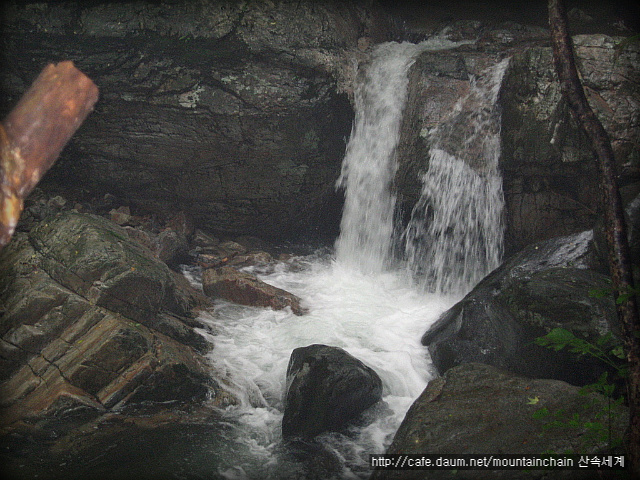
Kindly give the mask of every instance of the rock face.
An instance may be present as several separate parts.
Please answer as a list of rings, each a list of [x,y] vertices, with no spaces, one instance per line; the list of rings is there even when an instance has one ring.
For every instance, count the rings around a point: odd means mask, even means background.
[[[502,58],[510,57],[497,100],[501,110],[501,151],[499,168],[502,173],[505,204],[505,252],[508,256],[535,242],[592,228],[596,220],[599,195],[596,164],[588,142],[572,118],[566,102],[562,98],[553,67],[551,48],[545,45],[550,35],[545,29],[510,24],[500,28],[488,29],[471,22],[469,31],[459,28],[455,40],[479,39],[474,44],[443,51],[422,53],[411,68],[407,104],[397,151],[398,167],[395,181],[401,213],[406,218],[418,199],[422,188],[421,175],[429,169],[429,150],[435,141],[433,134],[457,107],[458,100],[467,94],[473,77]],[[574,38],[579,65],[591,106],[611,137],[623,184],[622,193],[626,201],[631,201],[638,193],[640,152],[636,140],[640,135],[637,106],[640,101],[640,68],[637,44],[619,51],[614,48],[624,38],[601,35],[579,35]],[[482,168],[474,164],[473,151],[465,153],[466,146],[461,140],[468,122],[461,122],[448,129],[452,142],[444,148],[449,153],[464,153],[460,157],[482,176]]]
[[[311,345],[295,349],[292,353],[287,370],[287,387],[282,428],[283,439],[303,438],[308,440],[325,431],[335,431],[340,429],[382,398],[382,381],[373,370],[340,348],[323,345]]]
[[[202,354],[210,349],[210,345],[193,328],[201,326],[192,313],[197,295],[149,251],[128,239],[126,230],[100,217],[72,212],[64,212],[41,223],[27,235],[20,233],[0,255],[0,302],[4,307],[0,323],[1,373],[0,395],[2,425],[6,427],[19,420],[44,423],[68,416],[89,419],[130,406],[149,404],[201,402],[211,394],[221,406],[234,400],[213,375]]]
[[[503,172],[506,207],[506,240],[509,252],[513,252],[532,242],[593,228],[599,199],[598,182],[599,175],[588,140],[577,127],[562,96],[553,68],[551,48],[546,47],[534,47],[514,55],[505,77],[501,97],[503,122],[501,167]],[[640,135],[637,106],[640,101],[640,70],[638,44],[621,50],[618,57],[615,47],[623,39],[599,35],[582,35],[574,37],[575,49],[585,88],[591,107],[609,134],[622,178],[622,195],[628,203],[638,192],[638,168],[640,160],[640,151],[634,139]]]
[[[597,394],[582,395],[578,388],[557,380],[536,380],[513,375],[487,365],[470,363],[450,369],[444,376],[431,381],[409,410],[387,452],[407,454],[540,454],[544,452],[566,452],[594,454],[609,451],[607,421],[612,421],[613,443],[620,443],[628,421],[628,412],[625,407],[616,406],[609,417],[603,415],[607,409],[608,399]],[[552,478],[546,470],[464,470],[463,479],[502,478],[507,479],[566,478],[593,478],[593,471],[585,472],[577,470],[554,470]],[[451,469],[445,470],[376,470],[371,479],[440,479],[451,478]],[[574,415],[581,420],[572,423]]]
[[[479,283],[466,297],[442,315],[422,338],[423,344],[428,346],[434,364],[441,374],[458,365],[471,362],[481,362],[519,374],[536,378],[554,378],[578,385],[594,383],[605,369],[601,361],[586,356],[581,358],[563,351],[557,352],[533,344],[535,339],[558,327],[571,331],[577,336],[591,342],[608,333],[612,333],[614,338],[611,348],[620,344],[620,329],[612,296],[597,298],[589,295],[591,290],[607,291],[610,287],[609,277],[588,268],[590,260],[592,235],[590,231],[532,245],[513,257]]]
[[[429,168],[430,149],[435,142],[433,135],[434,130],[448,119],[450,114],[459,110],[458,101],[469,93],[471,77],[479,74],[488,67],[497,63],[505,53],[462,45],[448,50],[425,51],[418,56],[409,73],[409,85],[407,95],[407,102],[403,117],[397,153],[398,170],[396,174],[395,183],[399,195],[398,202],[405,215],[409,213],[419,198],[422,188],[421,178]],[[446,146],[454,149],[451,154],[462,153],[461,142],[461,133],[450,132],[450,140]],[[466,123],[465,118],[458,124]]]
[[[302,306],[298,297],[286,291],[263,282],[253,275],[239,271],[232,267],[219,267],[205,270],[202,277],[203,290],[206,295],[215,298],[220,298],[243,305],[269,307],[279,310],[289,307],[295,315],[302,315],[306,312]]]
[[[281,2],[204,0],[193,2],[116,2],[112,4],[73,2],[3,6],[3,65],[15,65],[16,69],[3,69],[0,81],[5,93],[0,111],[7,112],[47,62],[70,59],[100,87],[100,102],[48,177],[54,183],[80,185],[95,192],[107,192],[128,198],[133,206],[155,212],[180,209],[189,211],[201,227],[221,233],[284,237],[295,227],[316,225],[321,211],[335,228],[340,214],[326,208],[340,204],[334,189],[353,115],[347,92],[359,39],[377,42],[385,38],[386,17],[368,2],[312,1],[289,0]]]

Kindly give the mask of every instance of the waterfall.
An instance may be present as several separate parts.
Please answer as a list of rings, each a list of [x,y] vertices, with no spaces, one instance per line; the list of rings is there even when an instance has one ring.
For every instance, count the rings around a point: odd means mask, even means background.
[[[366,272],[381,272],[388,262],[393,231],[393,216],[396,198],[390,193],[390,185],[396,170],[393,158],[399,135],[399,129],[405,102],[408,80],[407,72],[419,50],[417,45],[409,43],[385,43],[377,47],[368,66],[360,69],[357,77],[354,95],[356,116],[343,163],[342,172],[336,185],[346,188],[344,209],[341,225],[341,234],[336,244],[336,255],[339,260]]]
[[[501,178],[497,169],[500,150],[500,114],[497,101],[501,80],[508,63],[504,60],[471,79],[469,92],[438,127],[429,132],[431,147],[421,197],[413,209],[410,222],[399,236],[408,272],[423,289],[437,293],[464,294],[488,273],[499,265],[503,248],[503,199]],[[341,224],[341,233],[336,243],[336,261],[365,273],[380,273],[392,267],[396,226],[394,222],[396,199],[391,187],[397,168],[395,154],[408,88],[408,72],[416,57],[421,51],[451,48],[458,44],[437,39],[418,44],[389,42],[379,45],[374,51],[369,62],[360,66],[354,93],[356,116],[337,185],[345,189],[345,202]]]
[[[433,50],[450,48],[459,44],[441,39],[431,39],[419,44],[390,42],[377,45],[368,63],[360,66],[354,91],[355,110],[356,114],[352,131],[343,162],[342,171],[336,186],[345,188],[345,202],[341,224],[341,233],[336,243],[336,256],[339,261],[365,273],[378,273],[390,266],[394,228],[395,197],[391,192],[391,184],[396,171],[395,153],[407,92],[409,69],[420,52],[428,49]]]
[[[498,168],[500,149],[500,113],[497,102],[501,81],[509,61],[504,60],[472,79],[469,93],[459,101],[447,119],[429,133],[431,144],[428,169],[422,178],[423,186],[421,195],[412,212],[411,219],[402,236],[407,267],[413,277],[426,289],[437,293],[464,294],[482,278],[499,265],[502,256],[504,227],[502,216],[504,204],[501,178]]]
[[[412,275],[441,275],[439,271],[431,271],[435,257],[443,267],[473,278],[496,263],[501,251],[501,240],[487,232],[492,228],[501,233],[499,215],[502,205],[496,161],[499,124],[495,105],[499,68],[476,79],[468,97],[460,102],[450,121],[432,133],[434,140],[422,197],[406,230],[401,236],[394,232],[395,200],[391,187],[396,168],[395,153],[408,84],[407,73],[417,54],[426,49],[452,48],[453,43],[437,40],[416,45],[389,43],[378,46],[369,62],[360,69],[355,95],[357,113],[338,185],[345,188],[345,208],[335,254],[319,251],[312,255],[244,268],[268,283],[299,296],[309,312],[300,318],[289,311],[240,306],[217,300],[213,315],[202,314],[199,320],[210,324],[215,347],[208,356],[213,366],[236,393],[240,403],[221,412],[229,427],[223,434],[222,449],[202,462],[213,469],[207,478],[286,480],[302,478],[330,478],[369,479],[368,455],[386,451],[406,412],[434,375],[427,349],[420,342],[421,335],[460,297],[448,294],[446,282],[427,293],[408,280],[403,264],[413,265]],[[309,458],[291,454],[281,437],[287,364],[293,349],[316,343],[340,347],[375,370],[382,380],[384,407],[371,409],[365,423],[350,426],[343,431],[325,433],[316,438]],[[406,259],[392,259],[399,247],[391,243],[399,238],[405,242]],[[457,150],[452,145],[463,124],[465,145]],[[475,113],[467,113],[475,102],[479,107]],[[424,241],[440,244],[437,248],[423,245]]]

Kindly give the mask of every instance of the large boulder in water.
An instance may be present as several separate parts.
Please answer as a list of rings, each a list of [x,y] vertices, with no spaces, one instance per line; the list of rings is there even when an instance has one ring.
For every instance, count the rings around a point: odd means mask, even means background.
[[[628,422],[628,409],[620,405],[611,405],[608,398],[595,393],[585,394],[579,388],[557,380],[527,378],[508,373],[484,364],[469,363],[451,369],[444,376],[432,380],[407,413],[386,453],[391,454],[446,454],[451,455],[474,454],[534,454],[539,455],[545,452],[594,454],[611,453],[611,445],[620,445]],[[554,470],[551,477],[549,470],[524,469],[520,470],[465,470],[452,477],[452,469],[433,470],[376,470],[371,478],[376,480],[407,479],[421,479],[436,480],[460,477],[467,479],[552,479],[594,478],[594,471],[578,469]]]
[[[605,370],[604,363],[592,357],[575,355],[563,350],[557,352],[537,345],[533,341],[555,328],[563,328],[592,343],[611,332],[612,336],[609,349],[621,344],[621,333],[612,295],[590,295],[591,291],[607,292],[611,287],[609,277],[589,268],[594,255],[591,248],[592,231],[550,240],[532,245],[510,259],[484,279],[464,298],[441,316],[423,336],[422,341],[428,348],[434,364],[441,374],[458,365],[471,362],[481,362],[520,374],[536,378],[554,378],[578,385],[594,383]]]
[[[287,370],[287,384],[284,413],[282,424],[282,434],[285,439],[292,439],[296,438],[309,439],[325,431],[334,431],[339,430],[356,418],[368,408],[380,401],[382,397],[382,382],[376,372],[341,348],[315,344],[295,349],[292,353]]]

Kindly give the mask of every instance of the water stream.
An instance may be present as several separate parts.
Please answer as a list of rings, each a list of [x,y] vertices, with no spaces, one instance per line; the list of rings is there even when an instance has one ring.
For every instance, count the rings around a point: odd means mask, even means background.
[[[241,404],[223,412],[231,427],[225,439],[233,453],[218,459],[218,475],[226,479],[369,478],[368,455],[385,451],[410,405],[434,376],[426,350],[419,339],[440,314],[461,297],[463,283],[468,289],[480,276],[463,273],[476,268],[480,273],[496,266],[502,242],[484,233],[466,235],[463,248],[473,250],[476,242],[484,244],[451,275],[464,275],[464,280],[439,284],[415,281],[416,275],[443,275],[442,271],[406,269],[407,262],[422,262],[434,252],[408,248],[407,260],[392,258],[395,199],[389,188],[396,169],[394,156],[407,87],[407,73],[417,54],[426,49],[452,48],[452,44],[434,41],[417,45],[389,43],[378,46],[367,65],[362,66],[356,89],[356,117],[338,185],[347,191],[340,236],[333,251],[318,252],[263,267],[249,268],[264,281],[300,296],[310,313],[299,317],[288,311],[244,307],[218,301],[214,311],[202,317],[215,327],[214,348],[209,357],[215,368],[229,377]],[[373,368],[383,380],[383,404],[372,409],[366,422],[342,432],[323,434],[318,439],[314,452],[296,456],[282,446],[280,428],[283,412],[286,368],[293,348],[318,343],[340,347]],[[425,178],[424,198],[404,239],[407,245],[417,246],[427,234],[439,241],[444,237],[433,233],[419,209],[451,200],[434,198],[433,177],[446,177],[452,188],[463,188],[454,180],[470,171],[492,185],[493,177],[463,165],[450,154],[433,152],[430,160],[432,168]],[[470,207],[499,209],[502,205],[492,197],[493,206],[478,206],[475,198],[453,207],[461,212]],[[473,225],[496,221],[477,213],[456,215],[455,221],[473,218]],[[481,196],[495,188],[483,185],[471,187]],[[448,234],[464,236],[469,228],[466,224]],[[451,215],[438,207],[429,207],[439,215]],[[436,255],[437,262],[451,262],[451,258]],[[444,251],[452,248],[450,243],[443,244]],[[447,174],[436,173],[443,168]]]
[[[500,151],[500,113],[497,102],[501,81],[508,64],[508,58],[484,71],[478,78],[472,78],[469,94],[459,100],[447,119],[428,133],[432,140],[429,158],[429,168],[422,178],[423,184],[422,195],[413,210],[411,220],[403,234],[406,263],[411,274],[428,291],[464,294],[480,280],[499,265],[502,257],[504,225],[502,216],[504,205],[501,176],[498,170]]]

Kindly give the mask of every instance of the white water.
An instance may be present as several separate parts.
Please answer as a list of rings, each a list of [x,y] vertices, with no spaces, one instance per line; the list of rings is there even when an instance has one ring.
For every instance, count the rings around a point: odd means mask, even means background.
[[[424,174],[422,196],[412,211],[412,218],[403,234],[407,264],[412,275],[429,291],[465,294],[480,280],[499,265],[502,257],[504,228],[502,216],[504,205],[501,177],[498,168],[500,149],[500,113],[496,105],[501,81],[509,61],[504,60],[472,80],[469,94],[460,100],[447,120],[430,132],[432,140],[428,171]]]
[[[459,44],[436,38],[417,44],[407,43],[385,43],[378,46],[373,53],[369,65],[359,70],[354,95],[356,116],[337,186],[346,188],[340,238],[336,243],[336,255],[340,261],[361,271],[376,273],[390,268],[392,243],[394,228],[393,222],[396,197],[389,190],[396,171],[395,152],[399,137],[399,131],[407,95],[408,71],[418,54],[425,50],[437,50],[451,48]]]
[[[222,302],[204,320],[210,321],[217,335],[211,341],[216,345],[209,357],[216,370],[228,377],[241,404],[223,412],[232,428],[226,438],[230,454],[216,459],[218,476],[230,479],[302,479],[314,472],[314,478],[369,478],[368,455],[385,451],[407,410],[433,376],[427,350],[420,343],[421,336],[445,309],[460,297],[426,293],[411,281],[405,270],[391,260],[394,202],[389,187],[395,168],[394,154],[406,89],[406,73],[416,54],[427,48],[446,48],[442,45],[385,44],[378,47],[366,71],[361,73],[356,96],[358,110],[339,185],[346,188],[346,200],[341,233],[335,252],[303,257],[252,271],[265,281],[298,295],[310,312],[300,318],[287,311],[243,307]],[[281,442],[281,425],[287,366],[292,349],[314,343],[341,347],[376,371],[383,381],[384,408],[375,408],[367,424],[339,433],[322,434],[317,441],[333,458],[339,469],[324,474],[313,465],[306,468],[286,454]]]
[[[370,473],[367,463],[369,454],[384,452],[409,406],[422,391],[432,376],[426,348],[420,344],[420,338],[429,325],[453,302],[451,298],[425,295],[408,286],[402,275],[395,273],[365,274],[336,262],[330,255],[294,259],[294,263],[278,263],[272,273],[260,275],[262,280],[300,296],[310,311],[300,318],[287,311],[242,307],[222,302],[217,306],[211,320],[218,332],[210,358],[215,368],[232,379],[242,404],[227,410],[228,419],[239,424],[233,441],[242,446],[241,451],[221,472],[228,478],[307,478],[283,473],[283,469],[294,468],[278,458],[281,436],[280,427],[283,414],[286,373],[289,358],[293,348],[319,343],[342,348],[375,370],[383,382],[383,398],[389,409],[380,413],[370,425],[347,434],[328,434],[321,436],[320,443],[344,461],[337,478],[367,478]]]

